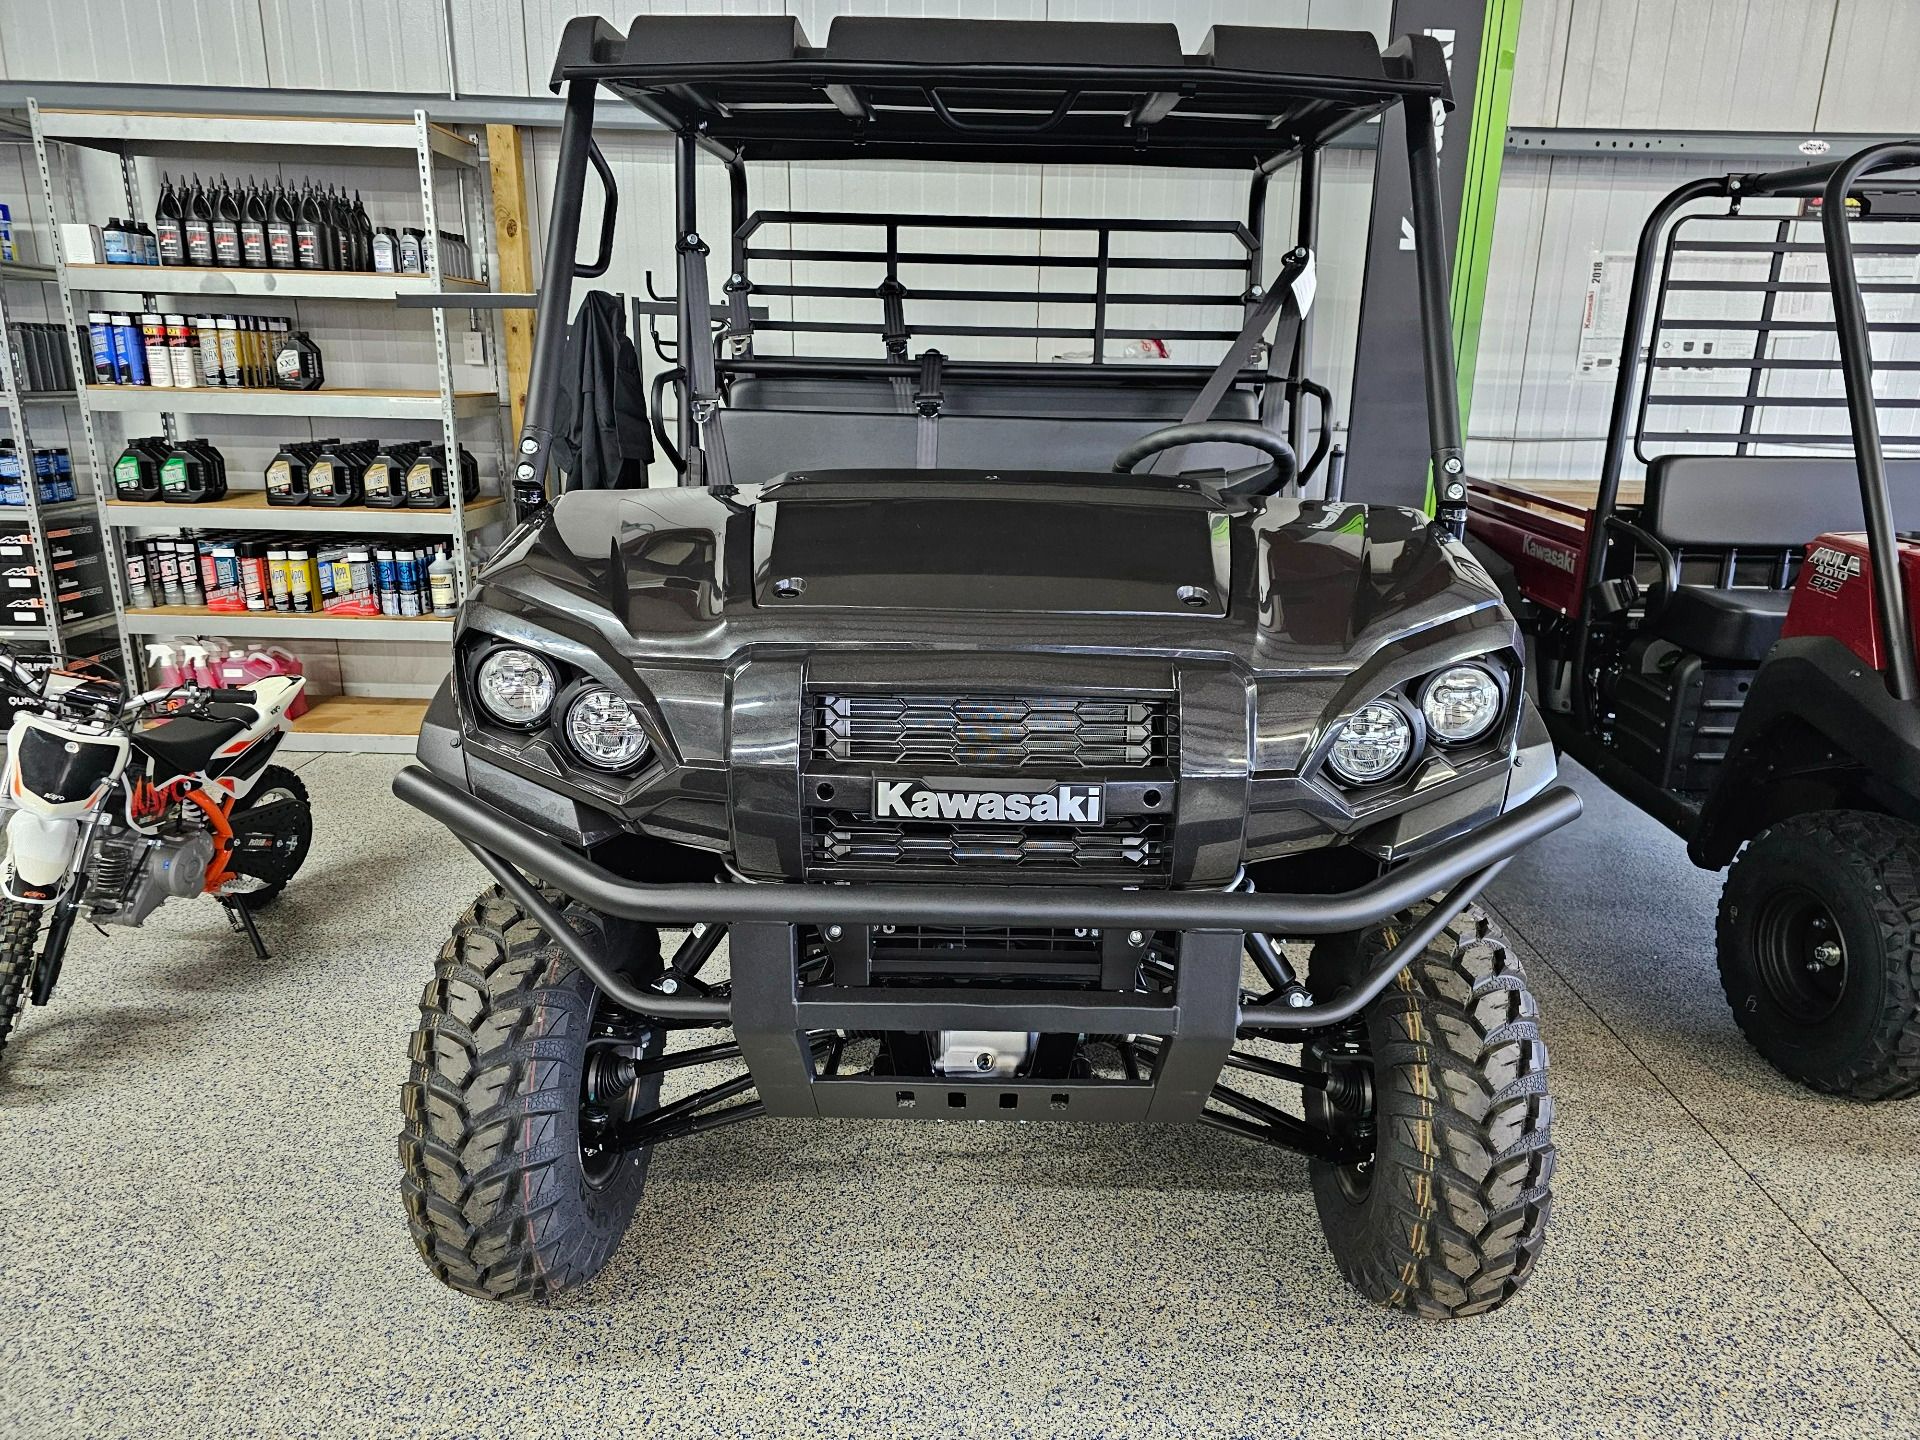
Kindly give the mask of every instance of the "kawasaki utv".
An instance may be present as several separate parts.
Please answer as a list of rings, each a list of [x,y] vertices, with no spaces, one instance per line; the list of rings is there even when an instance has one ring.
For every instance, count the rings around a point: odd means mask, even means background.
[[[1519,629],[1468,551],[1434,124],[1449,85],[1435,41],[1223,25],[1187,56],[1172,25],[838,18],[818,49],[790,18],[641,17],[625,37],[592,19],[568,25],[554,77],[568,95],[516,497],[526,522],[488,566],[458,625],[456,662],[395,792],[454,831],[498,881],[457,923],[426,990],[404,1097],[404,1199],[417,1248],[441,1280],[478,1297],[541,1299],[595,1275],[634,1214],[654,1145],[760,1116],[1005,1122],[1202,1123],[1310,1156],[1316,1204],[1341,1271],[1370,1298],[1437,1316],[1494,1308],[1525,1281],[1543,1242],[1553,1161],[1545,1050],[1522,968],[1472,900],[1518,849],[1577,815],[1525,686]],[[1437,516],[1301,496],[1299,329],[1311,300],[1316,156],[1333,136],[1400,105],[1406,114]],[[613,246],[611,194],[595,262],[575,261],[593,126],[601,86],[661,121],[676,138],[677,363],[656,383],[677,395],[679,488],[604,490],[579,461],[547,507],[572,278],[603,271]],[[1206,167],[1246,177],[1245,220],[896,214],[749,208],[752,165],[813,160]],[[712,291],[695,190],[705,156],[725,167],[732,203],[724,291]],[[1291,163],[1301,179],[1299,240],[1266,280],[1262,226],[1269,178]],[[1218,363],[1125,357],[1171,337]]]
[[[1870,1100],[1920,1095],[1920,688],[1914,663],[1920,522],[1920,182],[1886,174],[1920,165],[1920,142],[1881,144],[1842,160],[1767,174],[1736,174],[1690,182],[1668,195],[1646,221],[1638,246],[1603,467],[1590,508],[1523,486],[1473,482],[1470,525],[1531,633],[1548,727],[1566,752],[1687,840],[1695,864],[1728,871],[1718,923],[1718,968],[1738,1025],[1760,1054],[1786,1075],[1818,1090]],[[1645,481],[1630,493],[1626,475],[1629,445]]]

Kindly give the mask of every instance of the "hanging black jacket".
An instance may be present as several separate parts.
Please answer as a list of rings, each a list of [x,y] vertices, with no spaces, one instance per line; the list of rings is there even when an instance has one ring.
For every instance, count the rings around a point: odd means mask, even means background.
[[[640,488],[646,485],[646,469],[654,454],[645,393],[635,348],[627,333],[620,299],[605,291],[589,291],[569,331],[556,413],[554,457],[564,476],[562,489]]]

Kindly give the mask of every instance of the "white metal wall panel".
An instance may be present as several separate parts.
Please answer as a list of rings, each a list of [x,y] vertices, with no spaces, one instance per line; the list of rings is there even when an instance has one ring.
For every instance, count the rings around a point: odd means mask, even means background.
[[[259,0],[196,0],[192,3],[158,3],[154,0],[7,0],[0,4],[0,52],[6,54],[9,78],[209,85],[258,85],[266,83]]]
[[[1557,120],[1563,126],[1731,129],[1801,129],[1815,125],[1835,0],[1578,0],[1571,8]]]
[[[541,53],[536,54],[529,46],[526,7],[517,0],[454,0],[452,15],[455,79],[462,93],[489,95],[545,94],[554,47],[542,40]]]
[[[1551,126],[1558,123],[1561,90],[1574,0],[1523,0],[1509,106],[1509,123],[1518,126]]]
[[[1835,19],[1818,116],[1818,128],[1847,132],[1912,132],[1920,128],[1920,4],[1912,0],[1843,0]]]
[[[250,81],[280,87],[419,92],[424,96],[448,93],[450,88],[445,11],[432,0],[258,0],[267,57],[267,76]]]

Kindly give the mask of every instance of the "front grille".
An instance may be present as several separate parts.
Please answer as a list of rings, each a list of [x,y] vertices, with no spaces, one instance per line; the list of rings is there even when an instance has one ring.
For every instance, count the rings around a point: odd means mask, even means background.
[[[826,811],[811,816],[810,865],[817,872],[964,872],[969,876],[1022,875],[1141,878],[1165,873],[1170,860],[1164,817],[1119,816],[1100,826],[1032,825],[977,825],[931,820],[877,821],[845,811]]]
[[[1168,766],[1173,762],[1176,740],[1173,707],[1168,700],[1113,697],[956,695],[936,694],[861,695],[816,693],[809,707],[810,748],[814,757],[834,763],[907,768],[971,769],[976,772],[1031,771],[1061,774],[1082,770],[1126,770]]]

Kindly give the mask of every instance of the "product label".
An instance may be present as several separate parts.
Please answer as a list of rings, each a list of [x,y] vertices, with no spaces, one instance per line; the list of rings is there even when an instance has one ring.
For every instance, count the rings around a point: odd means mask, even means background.
[[[304,268],[320,268],[321,260],[318,232],[309,227],[302,227],[297,233],[296,240],[299,265]]]
[[[295,265],[296,247],[292,228],[283,224],[270,225],[267,233],[269,254],[273,265],[282,268]]]
[[[335,467],[333,461],[323,460],[314,463],[309,472],[308,487],[310,494],[331,495],[335,492]]]
[[[156,233],[159,255],[163,264],[180,266],[185,260],[185,250],[182,232],[178,222],[162,221],[157,226]]]
[[[377,463],[369,466],[364,475],[364,486],[367,494],[384,496],[391,493],[390,482],[390,467],[384,463]]]
[[[118,460],[115,467],[115,487],[125,493],[131,494],[137,492],[140,487],[140,466],[138,460],[129,455]]]
[[[418,461],[409,469],[406,479],[406,491],[409,496],[426,496],[434,493],[432,462],[425,460]]]
[[[216,260],[222,266],[237,266],[240,262],[241,251],[238,228],[232,224],[219,223],[211,227]]]
[[[293,491],[290,464],[286,461],[277,459],[269,464],[265,476],[267,487],[271,494],[290,495]]]
[[[213,254],[213,243],[211,229],[205,221],[188,220],[184,226],[185,242],[189,259],[193,264],[202,265],[211,263]]]
[[[170,456],[161,467],[161,487],[164,493],[185,493],[188,487],[187,480],[187,466],[184,456]]]
[[[267,239],[264,231],[256,225],[243,227],[241,234],[242,244],[242,251],[246,264],[251,267],[265,267],[268,262],[268,252]]]
[[[280,351],[275,358],[275,368],[277,376],[284,382],[296,381],[302,378],[302,357],[298,351],[290,347]]]

